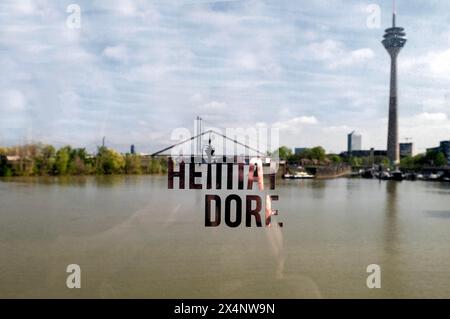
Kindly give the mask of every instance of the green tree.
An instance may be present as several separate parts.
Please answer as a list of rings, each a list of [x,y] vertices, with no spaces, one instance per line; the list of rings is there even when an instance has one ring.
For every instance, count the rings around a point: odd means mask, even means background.
[[[68,166],[68,170],[70,174],[80,175],[85,174],[90,172],[88,164],[88,156],[87,152],[85,148],[76,148],[71,150],[70,154],[70,158]]]
[[[362,166],[363,162],[361,158],[355,157],[351,157],[349,161],[351,166],[355,167],[359,167]]]
[[[279,159],[284,160],[288,160],[291,155],[292,155],[292,151],[289,147],[285,146],[282,146],[278,149]]]
[[[141,161],[140,156],[139,156],[135,154],[126,154],[125,159],[125,170],[126,174],[141,174]]]
[[[447,161],[444,153],[434,150],[428,150],[424,157],[424,164],[430,165],[433,166],[442,166],[446,165]]]
[[[159,162],[160,162],[161,170],[162,172],[160,173],[165,174],[168,172],[168,162],[166,158],[160,158]]]
[[[373,165],[374,163],[374,158],[370,156],[365,156],[367,157],[361,157],[360,160],[362,161],[362,165],[365,167],[369,167]]]
[[[102,146],[98,148],[98,151],[96,159],[96,169],[98,174],[117,174],[122,173],[125,165],[125,161],[122,155],[115,151]]]
[[[68,171],[68,167],[70,158],[71,148],[70,146],[65,146],[57,151],[56,153],[56,157],[54,165],[54,173],[58,175],[66,175]]]
[[[416,167],[420,167],[425,165],[427,160],[425,154],[418,154],[413,157],[414,165]]]
[[[338,155],[334,154],[330,154],[327,156],[330,161],[335,164],[343,163],[342,162],[342,158]]]
[[[414,158],[411,156],[406,156],[400,160],[400,168],[405,169],[413,169],[417,166],[416,165]]]
[[[324,161],[326,157],[326,153],[324,148],[320,146],[317,146],[310,149],[311,155],[311,159],[315,159],[320,161]]]
[[[0,154],[0,176],[12,176],[13,174],[12,169],[9,163],[8,162],[6,155]]]
[[[149,164],[148,169],[148,173],[151,174],[161,174],[162,172],[161,162],[156,158],[151,158]]]
[[[447,160],[444,153],[442,152],[438,152],[435,157],[435,165],[439,167],[440,166],[445,166],[447,164]]]
[[[34,167],[34,173],[38,175],[47,175],[53,173],[55,162],[56,151],[54,147],[50,145],[46,145],[44,146],[43,146],[38,155],[35,156]]]

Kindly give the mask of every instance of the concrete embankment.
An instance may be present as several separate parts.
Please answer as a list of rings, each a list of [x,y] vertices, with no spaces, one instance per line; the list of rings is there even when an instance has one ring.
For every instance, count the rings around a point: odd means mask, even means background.
[[[313,174],[319,179],[336,178],[350,175],[351,173],[351,167],[346,165],[329,165],[331,166],[326,166],[306,167],[307,171],[312,173]]]

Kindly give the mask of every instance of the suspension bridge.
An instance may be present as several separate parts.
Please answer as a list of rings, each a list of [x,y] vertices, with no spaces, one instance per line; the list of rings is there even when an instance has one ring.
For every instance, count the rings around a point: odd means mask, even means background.
[[[240,141],[236,136],[230,137],[215,129],[211,129],[203,130],[203,118],[197,117],[194,127],[195,135],[191,137],[186,138],[171,145],[151,154],[151,157],[181,157],[187,160],[195,161],[197,163],[212,163],[217,162],[236,163],[241,162],[248,163],[252,157],[257,157],[262,159],[264,163],[269,163],[270,161],[268,152],[261,151],[256,147],[250,145],[249,136],[244,136]]]

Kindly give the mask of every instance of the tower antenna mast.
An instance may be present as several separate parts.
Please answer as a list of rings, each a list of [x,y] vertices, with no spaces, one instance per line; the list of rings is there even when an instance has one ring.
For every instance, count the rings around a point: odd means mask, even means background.
[[[396,22],[396,0],[393,0],[393,27],[396,27],[396,24],[395,26]]]

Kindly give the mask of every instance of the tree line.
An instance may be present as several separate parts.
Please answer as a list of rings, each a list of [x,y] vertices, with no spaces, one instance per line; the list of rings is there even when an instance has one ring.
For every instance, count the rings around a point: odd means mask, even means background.
[[[102,146],[97,148],[96,154],[91,155],[83,148],[74,148],[70,146],[65,146],[58,149],[51,145],[37,144],[26,145],[7,148],[0,148],[0,176],[37,176],[82,175],[137,174],[165,174],[167,170],[167,160],[163,158],[149,158],[134,154],[122,154],[112,149]],[[278,149],[279,159],[286,160],[289,164],[312,165],[336,165],[345,164],[355,167],[367,167],[377,163],[386,167],[390,165],[388,158],[383,156],[365,157],[345,157],[335,154],[327,154],[324,148],[320,146],[305,149],[299,154],[294,154],[289,147],[283,146]],[[413,156],[408,156],[401,159],[400,165],[401,169],[420,169],[424,167],[439,167],[447,165],[447,159],[442,152],[431,151]]]
[[[305,149],[298,154],[293,154],[292,149],[286,146],[283,146],[278,149],[279,158],[286,161],[291,164],[324,165],[348,164],[353,167],[368,167],[374,165],[381,165],[384,167],[390,167],[390,160],[385,156],[377,156],[357,157],[353,156],[349,157],[336,154],[327,154],[324,148],[320,146]],[[424,153],[413,156],[407,156],[402,158],[400,162],[400,168],[405,169],[421,169],[425,167],[442,167],[447,165],[447,158],[443,152],[430,150]]]
[[[70,146],[65,146],[58,149],[51,145],[33,144],[7,148],[0,148],[0,176],[37,176],[80,175],[92,175],[97,174],[101,175],[118,174],[163,174],[167,172],[167,161],[163,158],[151,158],[145,157],[135,154],[122,154],[112,149],[102,146],[97,148],[96,154],[92,155],[87,152],[85,148],[73,148]]]
[[[327,154],[325,150],[322,146],[318,146],[310,148],[306,148],[298,154],[294,154],[290,148],[286,146],[281,146],[278,150],[278,155],[281,160],[286,160],[289,164],[322,165],[343,164],[346,159],[336,154]]]
[[[442,167],[447,165],[447,159],[444,153],[432,150],[430,150],[425,153],[412,156],[408,156],[403,158],[400,162],[400,166],[405,169],[418,169],[426,166],[431,167]]]

